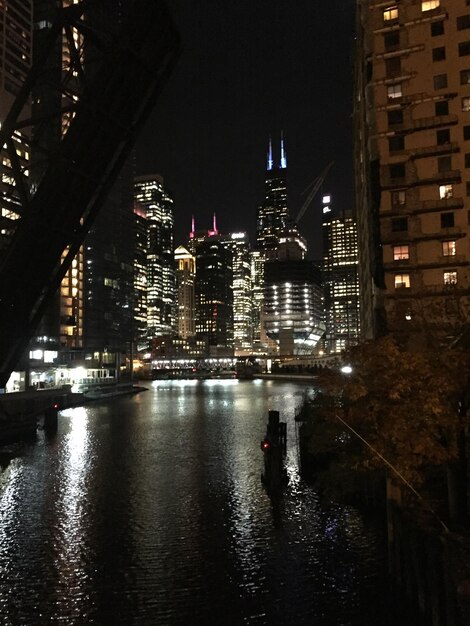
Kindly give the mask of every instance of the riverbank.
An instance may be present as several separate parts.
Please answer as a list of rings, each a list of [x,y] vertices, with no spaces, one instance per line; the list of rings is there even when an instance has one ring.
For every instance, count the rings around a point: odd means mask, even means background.
[[[134,385],[130,382],[102,385],[97,385],[86,392],[72,392],[69,385],[59,388],[18,392],[0,395],[0,446],[6,444],[35,436],[39,420],[44,416],[54,416],[54,422],[58,412],[65,409],[76,407],[91,403],[146,391],[147,387]]]
[[[272,373],[263,373],[261,374],[257,374],[253,377],[257,379],[274,380],[289,382],[287,381],[298,382],[313,383],[317,380],[317,375],[313,374],[291,373],[282,374]]]

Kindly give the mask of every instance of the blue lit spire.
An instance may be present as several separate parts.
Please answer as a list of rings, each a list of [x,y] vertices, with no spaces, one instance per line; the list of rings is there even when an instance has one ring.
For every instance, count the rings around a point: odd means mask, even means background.
[[[281,150],[280,165],[281,169],[286,169],[287,167],[287,160],[284,147],[284,142],[283,131],[281,131]]]
[[[267,169],[268,171],[273,169],[273,165],[272,146],[272,140],[270,135],[269,140],[268,156],[267,165]]]

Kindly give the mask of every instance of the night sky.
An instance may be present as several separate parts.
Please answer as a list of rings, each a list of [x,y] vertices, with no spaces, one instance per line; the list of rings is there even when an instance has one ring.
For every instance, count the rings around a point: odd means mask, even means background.
[[[277,158],[280,131],[284,131],[288,165],[289,204],[291,215],[296,216],[304,198],[301,194],[330,161],[335,162],[321,191],[300,224],[300,230],[309,239],[311,259],[320,257],[321,192],[332,192],[338,205],[352,209],[353,197],[352,174],[352,128],[351,121],[355,0],[169,0],[182,40],[182,55],[137,145],[137,174],[161,173],[175,200],[176,244],[185,243],[190,227],[191,214],[195,214],[196,228],[208,229],[215,210],[220,232],[246,230],[254,236],[256,208],[263,200],[268,137],[272,134]]]

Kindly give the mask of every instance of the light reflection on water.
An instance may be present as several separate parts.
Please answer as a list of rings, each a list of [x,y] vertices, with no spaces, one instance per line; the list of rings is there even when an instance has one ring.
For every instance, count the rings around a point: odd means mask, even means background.
[[[294,416],[306,388],[289,383],[218,381],[155,381],[148,392],[109,403],[62,411],[57,437],[49,440],[41,435],[35,444],[16,447],[19,455],[0,477],[0,606],[3,624],[237,624],[263,624],[368,625],[393,622],[378,621],[380,590],[377,586],[384,564],[381,539],[353,508],[320,501],[315,491],[299,479]],[[259,445],[266,428],[268,409],[277,409],[288,424],[287,486],[283,499],[274,507],[261,485],[262,456]]]

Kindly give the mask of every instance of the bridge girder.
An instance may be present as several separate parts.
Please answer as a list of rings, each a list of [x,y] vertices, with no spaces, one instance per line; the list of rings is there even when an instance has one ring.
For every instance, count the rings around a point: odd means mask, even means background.
[[[163,0],[128,0],[120,29],[101,38],[87,26],[86,11],[100,5],[100,0],[82,2],[58,11],[42,54],[37,58],[0,131],[0,145],[9,162],[14,180],[11,197],[2,196],[1,207],[15,211],[20,217],[15,223],[15,232],[0,263],[0,389],[4,388],[16,363],[26,349],[49,302],[53,297],[131,150],[137,135],[151,112],[178,56],[179,36]],[[93,39],[93,65],[75,49],[70,54],[73,82],[61,83],[62,105],[58,113],[62,117],[67,110],[71,120],[54,149],[44,151],[41,166],[41,174],[31,190],[25,170],[27,165],[21,164],[16,154],[17,133],[31,125],[30,137],[34,138],[34,127],[45,121],[24,117],[25,108],[55,46],[63,44],[63,33],[69,33],[66,39],[73,44],[72,28]]]

